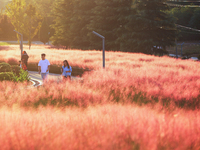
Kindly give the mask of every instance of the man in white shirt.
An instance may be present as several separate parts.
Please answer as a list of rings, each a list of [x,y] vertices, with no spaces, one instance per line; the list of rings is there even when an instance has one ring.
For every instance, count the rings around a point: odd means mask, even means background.
[[[47,80],[49,72],[50,67],[50,63],[46,58],[45,60],[46,54],[42,53],[44,54],[41,54],[41,56],[42,60],[40,60],[38,66],[39,74],[41,74],[41,76],[43,80],[43,81]]]

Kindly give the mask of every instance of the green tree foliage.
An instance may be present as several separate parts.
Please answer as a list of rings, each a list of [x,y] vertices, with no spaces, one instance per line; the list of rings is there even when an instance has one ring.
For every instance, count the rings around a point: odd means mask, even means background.
[[[49,40],[50,34],[49,36],[50,32],[50,28],[47,21],[47,18],[44,18],[42,24],[42,25],[39,32],[39,37],[40,41],[44,43],[45,45]]]
[[[28,4],[30,4],[34,5],[41,15],[43,17],[51,17],[51,9],[53,4],[55,0],[26,0],[27,5]]]
[[[45,24],[43,22],[43,26],[44,25],[42,28],[43,28],[42,30],[40,30],[42,33],[44,29],[44,26],[47,27],[50,30],[47,32],[50,32],[50,36],[49,34],[50,38],[54,33],[54,30],[50,27],[53,23],[54,17],[53,17],[51,12],[52,8],[53,5],[55,0],[26,0],[27,4],[31,4],[36,7],[36,9],[42,17],[43,18],[45,19]],[[38,36],[40,40],[40,38],[41,36],[39,32]],[[44,33],[45,32],[47,31],[44,31]]]
[[[88,49],[102,49],[100,38],[92,34],[92,31],[96,31],[106,37],[106,50],[114,50],[142,52],[149,53],[149,52],[153,46],[161,46],[165,48],[167,46],[173,45],[175,40],[176,34],[176,29],[174,19],[171,15],[165,12],[169,9],[167,5],[162,2],[164,1],[152,0],[139,0],[133,5],[134,0],[65,0],[56,0],[53,7],[54,23],[52,26],[56,32],[52,38],[53,44],[58,45],[63,45],[67,47],[73,48]]]
[[[9,20],[6,15],[2,15],[2,17],[0,19],[0,39],[5,40],[15,39],[14,36],[15,38],[15,33],[13,32],[14,28],[10,21]]]
[[[32,38],[36,35],[40,28],[41,27],[42,19],[41,15],[37,12],[35,7],[32,5],[31,4],[27,5],[26,4],[25,0],[14,0],[6,6],[6,13],[9,18],[10,18],[11,22],[15,29],[17,31],[21,33],[27,37],[29,42],[29,47],[30,49]],[[17,35],[18,37],[18,34]],[[19,40],[19,37],[18,38]]]
[[[70,30],[70,35],[72,38],[71,46],[72,48],[83,49],[88,49],[88,48],[90,44],[90,40],[88,36],[87,35],[90,31],[87,26],[90,22],[91,21],[92,11],[91,11],[96,5],[94,1],[95,0],[85,0],[79,1],[81,0],[77,0],[73,1],[74,5],[74,9],[73,11],[75,15],[72,15],[71,18]]]
[[[56,23],[52,25],[52,27],[55,31],[55,32],[54,36],[50,39],[52,39],[54,45],[63,45],[67,47],[74,48],[82,48],[80,49],[88,48],[89,44],[89,40],[87,36],[87,35],[89,31],[87,28],[87,26],[90,22],[91,10],[94,6],[95,4],[93,0],[81,0],[83,1],[77,0],[57,0],[54,5],[53,12],[53,14],[55,18],[54,22]]]
[[[37,34],[39,30],[41,27],[42,23],[42,19],[41,15],[37,12],[35,7],[33,5],[29,4],[26,8],[25,13],[23,27],[23,32],[28,38],[29,44],[29,48],[30,50],[32,40]]]
[[[98,1],[100,0],[95,0],[96,5],[97,6],[92,9],[92,15],[90,24],[88,26],[89,29],[91,34],[89,34],[91,43],[91,48],[98,49],[96,48],[101,49],[100,39],[94,35],[92,35],[92,31],[95,31],[106,37],[106,49],[111,50],[120,50],[120,46],[121,36],[124,31],[124,26],[125,26],[127,22],[125,18],[129,15],[131,10],[132,0],[113,0],[107,1],[109,0],[104,0]]]
[[[52,27],[55,31],[55,33],[53,37],[51,39],[54,45],[61,45],[65,46],[70,47],[71,45],[72,38],[70,38],[70,28],[71,20],[70,20],[73,14],[73,0],[56,0],[54,4],[53,13],[53,14],[55,18],[54,20],[55,24],[52,25]]]
[[[176,7],[170,10],[170,14],[172,14],[176,19],[176,23],[181,25],[188,26],[192,16],[193,16],[194,10],[194,8],[188,7],[184,7],[178,8],[180,7]]]
[[[166,46],[169,46],[174,45],[174,43],[176,35],[176,28],[173,17],[167,13],[165,12],[170,8],[164,3],[163,2],[165,1],[155,0],[138,0],[135,4],[133,13],[130,17],[130,21],[126,26],[129,31],[128,33],[129,33],[128,37],[130,37],[130,41],[132,39],[134,48],[133,46],[131,49],[138,52],[149,53],[151,53],[151,48],[155,46],[160,46],[164,48],[165,50]],[[131,43],[132,42],[127,43],[130,45]]]
[[[189,24],[192,28],[193,27],[197,29],[200,29],[200,8],[196,8],[194,11],[194,13],[190,20]]]
[[[179,8],[173,8],[168,12],[176,18],[176,22],[177,24],[189,27],[194,28],[200,29],[199,26],[199,8],[187,7],[183,7]],[[198,41],[200,37],[200,34],[199,34],[196,32],[189,30],[187,30],[183,28],[179,28],[179,36],[178,40],[181,40],[186,41],[184,40],[191,41]]]
[[[17,31],[21,33],[22,33],[23,27],[24,17],[25,13],[25,9],[26,5],[25,0],[14,0],[6,6],[6,13],[9,18],[10,18],[11,22],[15,29]],[[19,37],[20,38],[18,34],[16,34],[18,38],[19,41]]]

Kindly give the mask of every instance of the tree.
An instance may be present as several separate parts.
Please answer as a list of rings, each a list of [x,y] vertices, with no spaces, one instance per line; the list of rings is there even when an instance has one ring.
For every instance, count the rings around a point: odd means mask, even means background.
[[[6,6],[6,13],[9,18],[10,18],[11,22],[15,29],[17,31],[21,33],[27,37],[29,42],[29,48],[30,50],[32,40],[37,33],[41,26],[42,17],[40,15],[36,10],[37,9],[33,6],[31,4],[27,6],[25,0],[14,0]],[[19,40],[18,33],[17,35],[17,36]]]
[[[52,10],[54,18],[54,23],[51,27],[55,30],[55,32],[51,39],[54,45],[62,45],[68,47],[70,47],[72,42],[71,43],[72,39],[70,36],[70,30],[71,18],[73,14],[73,0],[56,0],[54,4],[53,10]]]
[[[13,33],[14,28],[9,20],[6,15],[2,15],[0,18],[0,31],[1,39],[3,40],[7,40],[14,39],[15,35],[14,31]]]
[[[95,31],[99,33],[104,36],[105,36],[106,40],[106,49],[109,50],[120,50],[121,46],[120,47],[121,36],[124,31],[126,22],[125,18],[128,16],[131,10],[132,0],[104,0],[98,1],[100,0],[95,0],[96,6],[96,7],[92,9],[91,23],[88,26],[89,30],[90,28],[90,34],[89,34],[91,42],[91,48],[97,49],[101,49],[100,39],[91,33],[93,31]]]
[[[196,8],[194,11],[194,13],[189,23],[191,27],[198,29],[200,29],[200,8]]]
[[[25,9],[26,5],[25,0],[14,0],[6,6],[6,13],[9,18],[10,18],[11,22],[15,29],[17,31],[21,33],[22,33],[24,21]],[[17,35],[19,41],[19,37],[20,38],[18,34]]]
[[[35,6],[38,11],[41,15],[43,17],[51,17],[51,9],[53,5],[55,0],[26,0],[26,2],[28,5],[31,4]]]
[[[39,32],[39,37],[40,41],[44,43],[45,44],[49,41],[50,33],[50,28],[47,22],[47,18],[44,18],[42,24],[42,25]]]
[[[179,8],[176,7],[172,9],[168,12],[176,18],[176,23],[184,26],[188,26],[191,19],[194,13],[194,8],[190,7],[183,7]]]
[[[57,0],[54,5],[53,12],[54,19],[54,23],[52,27],[55,31],[55,33],[51,39],[54,45],[61,45],[72,48],[77,48],[86,49],[88,48],[90,43],[88,38],[87,35],[89,31],[87,28],[87,26],[90,21],[90,14],[91,10],[94,6],[95,3],[91,0]]]
[[[173,8],[168,12],[176,18],[176,22],[177,24],[193,28],[197,28],[198,30],[198,22],[199,18],[198,13],[199,8],[189,7],[183,7],[179,8]],[[181,28],[179,28],[178,40],[187,41],[195,41],[199,40],[200,36],[199,34],[194,31],[188,30]]]
[[[128,46],[131,46],[131,50],[132,51],[147,53],[151,53],[151,49],[155,46],[160,46],[164,48],[165,50],[166,46],[169,46],[174,45],[176,36],[176,28],[174,20],[174,18],[166,12],[169,8],[164,2],[164,0],[150,0],[152,1],[146,0],[138,0],[134,5],[132,14],[129,16],[130,20],[130,22],[126,25],[126,29],[130,32],[124,36],[129,37],[129,42],[127,42]],[[133,45],[132,47],[131,44],[132,41]]]
[[[30,49],[32,40],[37,34],[40,28],[41,28],[42,22],[42,18],[40,14],[38,13],[37,12],[35,7],[30,4],[26,7],[24,18],[24,24],[22,25],[23,27],[23,32],[28,38],[29,45],[29,49]]]
[[[91,20],[90,16],[92,15],[91,9],[92,10],[96,5],[94,1],[95,0],[74,0],[73,3],[74,3],[74,7],[73,14],[75,14],[71,17],[70,32],[70,37],[72,38],[71,47],[77,49],[88,49],[90,45],[90,40],[87,35],[90,31],[87,27],[88,23],[89,24]]]

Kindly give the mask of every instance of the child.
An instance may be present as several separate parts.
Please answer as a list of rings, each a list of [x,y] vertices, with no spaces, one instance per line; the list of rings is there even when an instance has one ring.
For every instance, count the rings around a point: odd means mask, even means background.
[[[22,65],[20,60],[19,63],[19,67],[22,68]]]

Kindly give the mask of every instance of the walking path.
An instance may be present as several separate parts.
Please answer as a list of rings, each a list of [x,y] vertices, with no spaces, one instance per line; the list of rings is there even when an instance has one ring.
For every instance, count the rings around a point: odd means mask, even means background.
[[[31,80],[34,84],[34,86],[39,86],[43,84],[43,82],[40,74],[37,73],[39,72],[32,71],[28,71],[29,73],[29,77],[30,75]],[[61,74],[57,74],[49,73],[48,79],[52,79],[58,81],[62,80],[62,78]],[[71,76],[72,80],[82,80],[82,78],[80,78],[72,76],[72,78]]]

